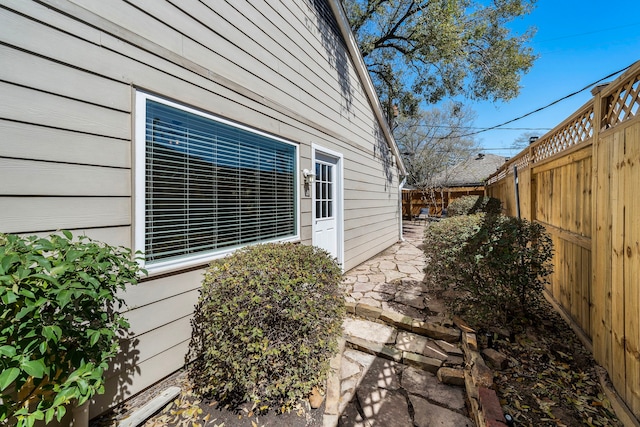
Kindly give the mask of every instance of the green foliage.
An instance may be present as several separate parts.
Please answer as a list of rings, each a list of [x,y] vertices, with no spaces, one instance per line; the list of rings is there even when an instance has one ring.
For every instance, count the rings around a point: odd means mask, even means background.
[[[473,196],[463,196],[453,200],[448,204],[447,211],[447,216],[467,215],[479,213],[485,213],[495,215],[499,214],[501,211],[501,203],[499,199],[489,197]]]
[[[75,242],[70,232],[64,230],[61,235],[53,235],[48,238],[28,237],[0,234],[0,299],[2,303],[0,318],[0,422],[10,422],[22,426],[32,426],[37,419],[48,423],[55,418],[59,420],[65,415],[65,406],[73,401],[80,405],[96,394],[104,391],[104,374],[108,362],[118,351],[118,333],[127,329],[128,323],[117,311],[124,302],[115,294],[129,284],[136,284],[138,274],[143,271],[131,257],[131,251],[124,248],[116,248],[79,236]]]
[[[470,240],[480,231],[484,220],[484,214],[475,214],[450,217],[430,224],[425,230],[424,249],[428,264],[429,276],[439,284],[443,285],[456,284],[459,259],[462,251]]]
[[[447,97],[462,96],[472,99],[508,100],[519,94],[521,75],[531,68],[536,56],[527,44],[534,34],[533,28],[522,34],[514,34],[509,22],[532,12],[535,0],[506,0],[491,2],[471,2],[467,0],[434,1],[430,0],[345,0],[343,3],[354,34],[388,117],[392,117],[394,103],[404,115],[412,115],[421,101],[434,104]]]
[[[542,292],[552,270],[552,240],[541,225],[501,215],[476,214],[467,216],[458,216],[430,225],[425,232],[425,253],[432,261],[429,267],[443,286],[453,289],[452,307],[454,312],[465,315],[469,320],[485,326],[493,324],[505,324],[515,319],[528,317],[543,299]]]
[[[272,407],[285,411],[308,393],[326,377],[330,357],[336,352],[344,311],[344,299],[339,289],[341,270],[325,251],[310,246],[288,243],[258,245],[245,248],[226,258],[214,261],[206,273],[192,326],[193,332],[189,358],[197,359],[191,370],[191,376],[198,391],[234,405],[244,402],[252,402],[261,408]]]

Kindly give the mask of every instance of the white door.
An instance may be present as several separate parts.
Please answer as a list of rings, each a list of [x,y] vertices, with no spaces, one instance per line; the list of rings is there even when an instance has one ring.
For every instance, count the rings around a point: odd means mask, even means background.
[[[340,158],[326,155],[315,151],[315,181],[313,191],[313,245],[326,250],[341,263],[342,259],[341,249],[342,245],[340,228],[341,212],[340,190],[341,180],[339,165]]]

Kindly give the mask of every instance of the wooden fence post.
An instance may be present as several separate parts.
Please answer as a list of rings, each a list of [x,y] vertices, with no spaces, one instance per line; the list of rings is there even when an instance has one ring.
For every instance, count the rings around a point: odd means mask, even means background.
[[[530,144],[528,148],[529,156],[529,196],[528,194],[529,202],[529,220],[533,223],[536,219],[537,202],[536,195],[537,190],[536,185],[536,179],[534,173],[534,168],[535,164],[534,153],[533,149]]]
[[[591,301],[600,301],[591,306],[591,320],[592,340],[594,357],[598,363],[604,367],[609,373],[613,372],[611,352],[611,331],[610,306],[611,300],[610,293],[611,289],[609,280],[606,276],[606,267],[607,257],[600,257],[601,252],[597,249],[601,246],[609,247],[611,243],[606,241],[605,234],[611,235],[608,229],[608,221],[602,216],[607,212],[602,202],[603,193],[608,193],[609,188],[608,177],[600,174],[599,170],[602,166],[598,165],[605,159],[599,159],[599,149],[601,142],[599,137],[602,121],[602,106],[601,91],[594,93],[593,114],[592,173],[592,195],[591,212],[592,216],[591,231],[591,252],[592,272]],[[598,228],[605,226],[607,230],[599,231]],[[609,306],[609,310],[604,308]]]

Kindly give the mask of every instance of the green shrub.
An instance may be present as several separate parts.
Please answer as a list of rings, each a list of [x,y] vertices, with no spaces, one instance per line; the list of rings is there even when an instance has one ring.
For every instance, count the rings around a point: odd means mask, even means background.
[[[342,275],[339,267],[326,252],[310,246],[289,243],[257,245],[245,248],[228,257],[213,262],[206,273],[192,326],[193,333],[189,359],[197,358],[190,372],[197,391],[233,405],[250,401],[262,408],[271,407],[285,410],[310,393],[311,389],[325,379],[330,358],[335,354],[344,314],[344,299],[339,289]]]
[[[541,225],[501,215],[472,215],[451,218],[428,227],[425,247],[428,257],[436,245],[435,238],[447,238],[452,246],[442,250],[442,254],[434,257],[441,262],[428,267],[444,285],[454,290],[452,309],[478,325],[505,324],[515,319],[528,317],[543,299],[542,292],[552,270],[552,240]],[[454,220],[454,225],[446,223]]]
[[[447,210],[447,214],[449,217],[453,216],[474,214],[477,213],[484,213],[497,215],[501,213],[501,203],[499,199],[489,197],[473,196],[462,196],[451,201],[448,205]]]
[[[53,235],[48,238],[28,237],[0,234],[0,298],[2,302],[0,320],[0,422],[15,423],[19,426],[31,426],[37,419],[49,422],[55,417],[60,421],[70,401],[80,405],[96,394],[104,391],[104,375],[108,362],[119,351],[118,334],[128,328],[128,323],[117,311],[124,302],[115,294],[129,284],[136,284],[139,268],[128,249],[111,247],[80,236],[76,242],[67,230],[61,235]]]
[[[425,228],[424,243],[423,247],[428,263],[428,277],[437,285],[443,288],[449,287],[458,280],[457,271],[461,252],[469,240],[479,232],[484,221],[484,214],[476,214],[472,215],[463,215],[447,218],[440,221],[431,223]]]

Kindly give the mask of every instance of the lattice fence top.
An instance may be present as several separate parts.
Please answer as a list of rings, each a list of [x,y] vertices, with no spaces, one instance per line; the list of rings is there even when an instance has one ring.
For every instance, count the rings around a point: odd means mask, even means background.
[[[486,183],[490,184],[496,182],[509,174],[512,174],[514,165],[520,170],[530,166],[533,163],[537,163],[555,155],[571,147],[581,143],[589,139],[593,136],[593,126],[594,114],[593,103],[590,103],[563,126],[544,136],[528,149],[522,152],[505,166],[499,173],[489,178]],[[499,174],[504,171],[503,175]]]
[[[513,163],[519,170],[522,169],[526,168],[530,163],[530,153],[529,151],[525,151],[522,155],[516,158]]]
[[[575,116],[562,127],[543,137],[536,145],[532,147],[533,157],[533,162],[536,163],[541,161],[589,139],[593,136],[593,126],[594,114],[593,103],[589,103],[588,107]]]
[[[625,120],[635,117],[638,113],[640,108],[640,71],[635,72],[637,73],[632,74],[626,83],[620,86],[613,92],[604,98],[603,103],[603,112],[601,126],[601,131],[610,128]]]

